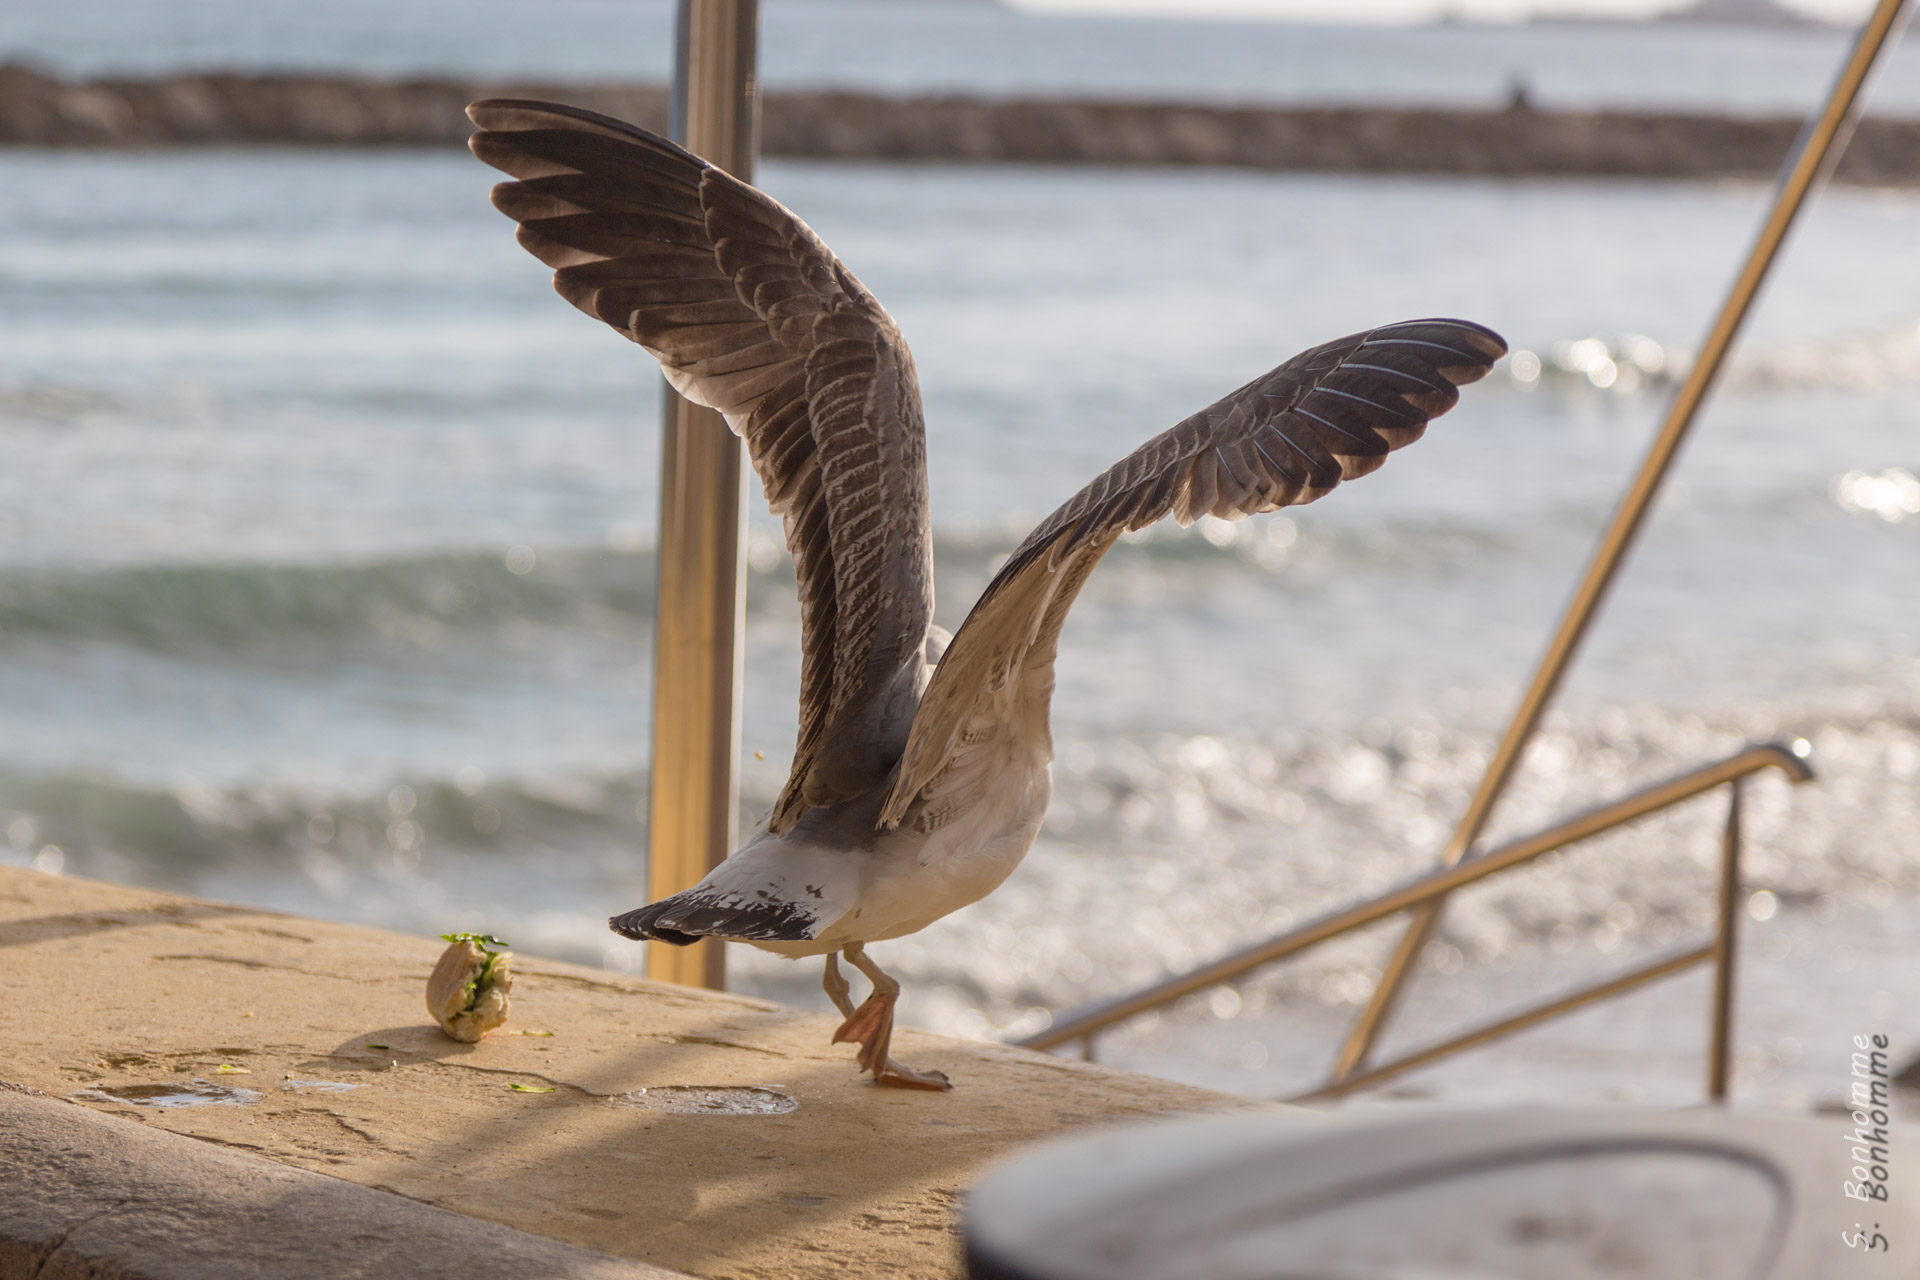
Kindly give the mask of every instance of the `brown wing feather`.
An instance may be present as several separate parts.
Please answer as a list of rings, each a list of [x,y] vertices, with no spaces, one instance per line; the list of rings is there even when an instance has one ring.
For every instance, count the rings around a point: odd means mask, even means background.
[[[1085,487],[1038,526],[1000,569],[943,656],[920,704],[901,766],[881,815],[882,826],[894,827],[945,767],[967,726],[1013,689],[1026,715],[1044,729],[1056,642],[1073,599],[1100,558],[1119,536],[1171,515],[1184,526],[1207,514],[1229,520],[1312,501],[1340,483],[1379,468],[1387,453],[1419,438],[1428,422],[1454,406],[1461,386],[1483,377],[1506,349],[1503,339],[1479,326],[1456,320],[1423,320],[1391,325],[1331,342],[1302,353],[1145,444]]]
[[[798,579],[803,637],[800,725],[792,773],[773,813],[774,830],[786,830],[809,807],[839,803],[881,783],[898,758],[911,723],[932,607],[931,543],[920,401],[911,356],[890,317],[806,225],[774,200],[661,137],[594,113],[547,103],[492,99],[472,105],[474,154],[517,179],[494,188],[494,204],[520,224],[519,242],[555,270],[555,288],[568,301],[648,349],[683,396],[721,412],[744,440],[771,507],[783,520]]]

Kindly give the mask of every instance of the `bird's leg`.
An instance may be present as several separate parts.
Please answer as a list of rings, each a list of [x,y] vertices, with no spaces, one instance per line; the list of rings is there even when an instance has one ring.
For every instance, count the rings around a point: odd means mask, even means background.
[[[871,980],[874,990],[857,1010],[852,1011],[833,1037],[833,1043],[856,1042],[861,1046],[858,1061],[861,1068],[872,1071],[876,1085],[934,1090],[951,1089],[951,1083],[945,1074],[936,1070],[920,1071],[900,1065],[889,1056],[894,1010],[900,988],[898,982],[885,973],[865,955],[863,945],[853,944],[843,949],[845,956]]]
[[[855,1015],[855,1008],[850,999],[850,985],[839,969],[837,953],[829,952],[826,957],[822,987],[845,1018],[850,1019]]]

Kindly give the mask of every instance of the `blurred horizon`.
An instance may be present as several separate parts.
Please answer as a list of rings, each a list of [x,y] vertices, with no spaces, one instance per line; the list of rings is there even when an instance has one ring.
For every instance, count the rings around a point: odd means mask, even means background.
[[[1118,96],[1220,103],[1505,106],[1519,84],[1542,109],[1600,107],[1799,114],[1822,96],[1849,41],[1844,29],[1728,23],[1320,25],[1018,11],[978,0],[772,0],[762,8],[761,79],[772,88],[844,88],[868,92]],[[673,0],[550,0],[536,12],[509,0],[339,0],[322,8],[286,0],[207,0],[171,7],[134,0],[21,0],[0,9],[0,59],[38,64],[64,76],[147,75],[214,69],[391,75],[511,76],[663,83],[671,77]],[[1920,42],[1907,41],[1889,53],[1867,96],[1870,111],[1920,116]]]

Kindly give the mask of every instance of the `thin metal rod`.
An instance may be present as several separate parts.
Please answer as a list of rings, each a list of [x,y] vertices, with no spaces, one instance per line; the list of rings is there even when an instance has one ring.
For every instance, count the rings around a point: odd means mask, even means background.
[[[1679,450],[1711,390],[1755,298],[1805,200],[1845,150],[1862,86],[1899,24],[1907,0],[1881,0],[1864,25],[1823,106],[1810,120],[1781,174],[1770,209],[1689,374],[1673,400],[1664,423],[1602,539],[1477,790],[1441,858],[1443,865],[1459,863],[1483,830],[1613,582]],[[1354,1025],[1336,1060],[1333,1079],[1343,1079],[1362,1066],[1392,1013],[1402,988],[1444,905],[1438,901],[1417,913],[1386,966],[1371,1000]]]
[[[1739,779],[1729,783],[1729,807],[1723,839],[1718,902],[1718,926],[1712,954],[1715,968],[1707,1090],[1709,1100],[1720,1104],[1728,1099],[1731,1079],[1733,1040],[1733,1007],[1738,954],[1737,935],[1740,910],[1741,880],[1740,870],[1742,789]]]
[[[654,900],[691,887],[732,851],[737,827],[737,773],[743,669],[745,475],[741,444],[717,413],[685,402],[669,388],[663,402],[662,455],[649,828],[648,890]],[[680,0],[673,132],[689,149],[744,180],[751,180],[757,139],[757,0]],[[724,987],[724,944],[704,940],[684,949],[648,943],[646,973],[655,980],[719,989]]]
[[[1813,776],[1807,762],[1782,745],[1768,743],[1645,789],[1487,853],[1469,863],[1441,869],[1187,973],[1071,1016],[1018,1043],[1027,1048],[1046,1049],[1089,1035],[1109,1025],[1237,977],[1246,972],[1413,907],[1606,830],[1670,806],[1764,768],[1778,767],[1797,783]]]
[[[1550,1019],[1712,959],[1716,953],[1716,945],[1709,945],[1670,957],[1624,975],[1531,1008],[1514,1015],[1296,1097],[1287,1100],[1298,1103],[1331,1099],[1362,1089],[1450,1055],[1507,1036]]]

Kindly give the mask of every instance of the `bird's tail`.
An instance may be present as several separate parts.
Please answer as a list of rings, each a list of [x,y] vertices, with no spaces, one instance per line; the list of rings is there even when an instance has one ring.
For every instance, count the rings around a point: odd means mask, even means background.
[[[610,918],[609,925],[612,931],[634,940],[658,940],[677,946],[687,946],[697,941],[701,935],[671,928],[658,923],[660,917],[677,904],[678,895]]]
[[[703,936],[746,941],[801,941],[813,938],[822,922],[819,915],[794,902],[741,899],[731,894],[718,894],[701,886],[611,918],[609,924],[612,931],[634,940],[655,940],[678,946],[690,945]]]

